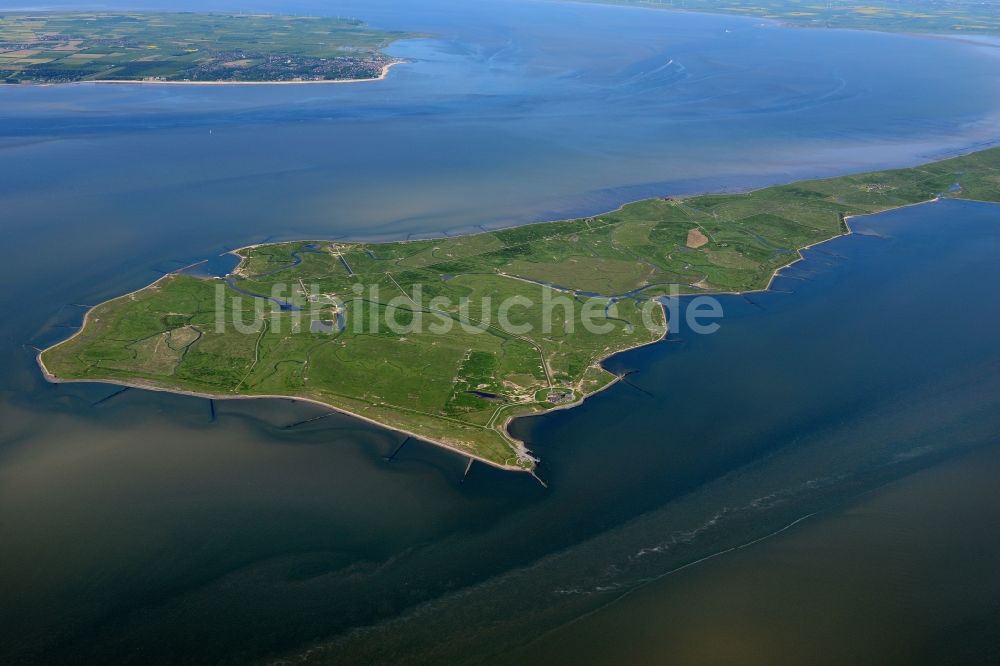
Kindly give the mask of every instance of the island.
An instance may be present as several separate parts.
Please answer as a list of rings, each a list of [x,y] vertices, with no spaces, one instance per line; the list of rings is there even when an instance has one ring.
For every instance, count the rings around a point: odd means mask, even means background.
[[[9,83],[135,82],[178,83],[260,83],[343,82],[381,79],[396,60],[381,51],[395,40],[415,36],[407,33],[374,30],[357,20],[304,16],[163,12],[0,12],[0,80]]]
[[[596,3],[627,5],[668,10],[737,15],[775,20],[797,27],[806,27],[924,33],[985,35],[1000,33],[1000,16],[994,3],[981,0],[900,0],[872,2],[859,2],[851,0],[829,0],[825,2],[804,2],[800,0],[730,0],[722,4],[716,0],[582,0]]]
[[[802,249],[850,232],[848,218],[946,197],[1000,202],[1000,147],[915,167],[793,183],[746,192],[646,199],[600,215],[444,238],[377,243],[312,240],[255,245],[234,251],[240,262],[228,275],[200,277],[182,271],[165,275],[147,287],[92,307],[75,335],[39,353],[38,361],[48,381],[103,382],[217,398],[281,397],[315,402],[502,468],[531,471],[536,461],[526,446],[507,431],[512,418],[570,407],[619,380],[601,364],[614,353],[661,340],[668,326],[662,295],[746,292],[767,289],[776,272],[800,259]]]

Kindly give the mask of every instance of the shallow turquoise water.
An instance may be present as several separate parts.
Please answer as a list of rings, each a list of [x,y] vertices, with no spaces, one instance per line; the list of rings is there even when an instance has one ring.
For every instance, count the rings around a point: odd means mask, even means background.
[[[997,353],[994,347],[997,223],[995,207],[947,202],[855,222],[881,236],[857,235],[817,249],[776,286],[786,292],[725,299],[724,328],[712,337],[689,336],[616,357],[611,366],[639,370],[632,379],[570,411],[516,424],[542,459],[547,492],[529,478],[476,467],[462,486],[463,459],[410,442],[392,464],[381,460],[400,444],[397,436],[337,415],[288,428],[321,412],[284,402],[222,403],[96,386],[49,386],[40,380],[31,348],[66,336],[86,305],[143,285],[157,275],[239,245],[271,238],[331,237],[374,238],[434,234],[598,211],[641,196],[741,186],[923,160],[995,138],[996,68],[991,50],[948,41],[845,32],[794,31],[752,21],[569,4],[413,3],[345,6],[379,25],[433,32],[436,38],[396,45],[394,51],[413,60],[380,85],[178,89],[134,86],[0,89],[0,224],[7,238],[0,383],[0,519],[5,539],[0,554],[0,656],[42,660],[233,660],[279,654],[355,657],[486,655],[561,622],[679,563],[759,536],[881,481],[989,440],[997,431]]]

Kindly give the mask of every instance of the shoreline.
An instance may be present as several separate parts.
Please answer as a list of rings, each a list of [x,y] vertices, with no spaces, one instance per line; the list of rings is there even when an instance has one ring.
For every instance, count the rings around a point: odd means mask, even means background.
[[[639,2],[617,2],[613,0],[562,0],[560,1],[588,5],[601,5],[611,7],[665,12],[669,12],[752,20],[772,24],[777,28],[807,30],[847,31],[862,33],[879,33],[889,35],[902,35],[917,38],[924,37],[949,39],[956,38],[960,41],[967,37],[996,37],[1000,36],[996,29],[991,28],[968,32],[953,29],[953,33],[929,29],[923,30],[916,28],[897,30],[880,26],[858,26],[817,24],[799,20],[792,16],[769,16],[715,8],[703,7],[688,8],[683,6],[668,5],[652,0],[646,0]]]
[[[409,436],[499,469],[531,473],[534,477],[537,459],[531,456],[526,443],[510,434],[509,426],[515,419],[536,416],[559,410],[576,408],[591,397],[622,381],[622,377],[617,375],[604,386],[570,403],[549,408],[536,413],[507,416],[499,428],[492,428],[511,443],[514,455],[524,455],[533,462],[529,467],[520,467],[489,460],[446,443],[380,422],[313,398],[271,394],[249,395],[214,394],[167,387],[154,384],[107,379],[62,379],[49,372],[42,359],[42,354],[73,339],[85,329],[91,312],[100,305],[127,297],[154,286],[164,279],[177,274],[189,266],[163,275],[148,285],[95,305],[88,309],[78,330],[64,340],[38,351],[36,360],[46,381],[53,383],[101,383],[214,399],[283,399],[310,402],[389,430]],[[943,197],[939,194],[931,199],[893,207],[877,212],[843,216],[845,231],[796,249],[797,257],[792,261],[774,269],[763,288],[744,291],[707,291],[680,296],[716,295],[743,295],[770,291],[774,282],[783,270],[804,260],[803,251],[851,235],[855,232],[849,223],[851,219],[940,201]],[[597,364],[603,368],[604,362],[618,354],[661,342],[666,338],[670,329],[665,306],[657,297],[652,297],[660,304],[664,317],[664,330],[657,339],[621,349],[597,360]],[[275,241],[245,245],[222,253],[240,256],[240,263],[232,271],[238,270],[244,259],[241,250],[292,241]],[[466,235],[471,236],[497,231],[491,230]],[[308,240],[325,242],[321,238]],[[360,243],[365,241],[335,241]],[[965,201],[962,197],[948,197]],[[627,202],[614,210],[620,210]]]
[[[916,206],[926,205],[940,201],[942,197],[939,195],[929,199],[922,201],[902,205],[884,210],[876,213],[870,213],[851,215],[844,215],[843,221],[847,231],[827,239],[816,242],[803,247],[797,250],[798,258],[787,264],[776,269],[772,274],[767,284],[764,289],[751,292],[736,292],[737,295],[744,293],[762,293],[770,290],[774,280],[780,276],[780,272],[804,260],[803,252],[822,244],[841,238],[850,236],[855,233],[850,224],[851,219],[884,213]],[[969,201],[975,200],[955,198],[958,200]]]
[[[57,377],[49,371],[41,357],[43,352],[56,347],[73,338],[82,331],[91,310],[87,310],[82,327],[69,338],[47,348],[36,355],[36,360],[46,381],[52,384],[88,383],[103,384],[216,400],[280,399],[314,404],[385,429],[408,436],[501,470],[533,473],[534,466],[527,468],[504,464],[489,460],[476,454],[467,452],[443,442],[357,414],[314,398],[276,394],[216,394],[163,386],[146,382],[106,379],[68,379]],[[514,440],[523,445],[522,441]]]
[[[605,372],[612,374],[614,378],[605,385],[594,391],[583,395],[578,399],[570,403],[558,405],[534,414],[513,415],[506,417],[502,425],[503,432],[509,437],[526,446],[527,443],[512,436],[509,431],[509,426],[515,419],[544,415],[556,411],[572,409],[584,404],[586,400],[599,394],[623,381],[625,375],[619,375],[611,372],[604,367],[604,362],[619,354],[624,353],[663,342],[666,338],[670,329],[665,305],[657,299],[656,302],[660,305],[664,320],[664,329],[660,336],[654,340],[642,343],[616,351],[598,360],[596,364]]]
[[[37,351],[35,358],[45,380],[52,384],[91,383],[112,385],[216,400],[271,399],[281,399],[311,403],[366,422],[419,440],[501,470],[529,473],[546,488],[547,484],[535,475],[538,459],[533,456],[525,441],[513,436],[508,427],[515,419],[542,415],[550,412],[574,408],[584,403],[587,399],[604,391],[622,381],[623,377],[612,373],[603,367],[603,363],[615,355],[662,342],[670,332],[665,304],[656,299],[664,318],[664,330],[656,339],[618,350],[596,361],[596,365],[615,377],[599,389],[581,396],[577,401],[545,409],[537,413],[507,416],[500,428],[486,428],[496,431],[510,443],[515,456],[528,458],[532,464],[528,467],[510,465],[490,460],[438,440],[387,424],[315,398],[276,394],[217,394],[164,386],[150,382],[109,379],[70,379],[58,377],[49,371],[42,358],[43,354],[72,340],[84,331],[92,312],[99,306],[132,296],[207,260],[200,260],[160,276],[150,284],[101,302],[89,307],[84,314],[80,327],[66,338]],[[243,260],[240,250],[268,245],[274,243],[260,243],[241,247],[222,253],[238,255],[242,260],[232,271],[238,270]]]
[[[517,222],[491,228],[478,228],[474,231],[448,234],[447,230],[425,236],[401,238],[381,237],[377,240],[367,240],[363,237],[343,236],[336,238],[290,238],[247,244],[219,254],[236,253],[242,250],[283,243],[298,242],[331,242],[365,244],[394,243],[408,243],[469,237],[515,229],[536,224],[565,222],[619,212],[629,205],[659,198],[661,196],[643,196],[635,199],[629,199],[612,208],[556,219],[540,219],[524,222]],[[667,196],[683,199],[712,195],[733,194],[749,194],[794,182],[825,180],[870,172],[866,171],[852,171],[832,176],[825,175],[811,176],[792,181],[778,181],[760,185],[705,191],[694,190]],[[942,161],[1000,147],[1000,137],[951,150],[944,150],[934,154],[930,161]],[[762,288],[745,292],[702,292],[706,295],[761,292]],[[906,166],[882,166],[875,169],[879,171],[911,168]],[[840,234],[798,249],[800,251],[846,234]],[[902,205],[897,208],[927,203],[934,200],[930,199],[925,201]],[[591,5],[591,0],[563,0],[569,2],[581,2]],[[966,201],[978,201],[962,197],[943,197]],[[990,200],[982,203],[997,203]],[[782,270],[783,266],[774,270]]]
[[[458,448],[447,443],[372,419],[314,398],[273,394],[244,395],[228,394],[215,394],[170,387],[139,381],[132,382],[124,380],[104,379],[74,379],[60,378],[49,371],[42,357],[45,352],[58,347],[74,339],[84,331],[92,312],[99,306],[121,299],[128,298],[142,291],[154,287],[160,282],[204,261],[200,260],[160,276],[149,284],[121,295],[100,302],[87,308],[79,328],[66,338],[37,351],[35,358],[45,380],[52,384],[89,383],[104,384],[218,400],[241,399],[282,399],[312,403],[383,428],[412,437],[435,446],[505,471],[527,472],[533,475],[537,459],[531,456],[524,442],[510,435],[505,427],[500,434],[509,440],[515,455],[522,454],[533,462],[529,468],[495,462]],[[234,254],[239,250],[231,250]]]
[[[108,80],[104,79],[72,81],[58,83],[48,82],[27,82],[19,85],[50,86],[95,84],[100,85],[156,85],[179,86],[257,86],[290,85],[337,84],[364,83],[381,81],[386,79],[393,66],[407,63],[407,60],[397,60],[383,65],[379,75],[374,77],[351,79],[322,79],[267,81],[179,81],[157,80]]]

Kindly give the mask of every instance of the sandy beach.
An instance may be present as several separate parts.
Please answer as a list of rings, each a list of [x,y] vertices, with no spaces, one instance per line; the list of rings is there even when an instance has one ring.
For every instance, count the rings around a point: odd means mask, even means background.
[[[169,85],[192,86],[215,86],[294,85],[321,84],[342,84],[376,82],[386,79],[392,67],[405,62],[401,60],[388,63],[381,68],[380,74],[376,77],[353,79],[310,80],[266,81],[177,81],[155,80],[95,80],[70,82],[70,85],[92,84],[113,85]],[[39,85],[65,85],[64,84],[50,84]]]

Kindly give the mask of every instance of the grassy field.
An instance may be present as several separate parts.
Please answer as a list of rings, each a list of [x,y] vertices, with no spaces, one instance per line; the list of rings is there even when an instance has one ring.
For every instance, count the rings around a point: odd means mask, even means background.
[[[723,3],[712,0],[582,0],[612,4],[621,4],[674,10],[732,14],[773,19],[800,26],[857,29],[898,32],[993,34],[1000,33],[1000,15],[995,2],[980,0],[871,0],[864,2],[849,0],[729,0]]]
[[[1000,202],[1000,148],[913,168],[794,183],[745,193],[645,200],[594,217],[536,224],[463,237],[377,244],[303,240],[240,249],[241,264],[227,281],[172,274],[141,291],[95,306],[78,334],[39,356],[54,379],[103,380],[228,397],[276,395],[309,398],[504,467],[531,468],[533,458],[505,432],[508,418],[572,404],[615,380],[600,362],[615,352],[657,340],[663,334],[664,312],[653,298],[674,289],[689,294],[765,289],[776,270],[798,259],[801,248],[847,232],[846,216],[877,212],[942,196]]]
[[[359,22],[347,19],[237,14],[138,12],[108,13],[0,12],[0,79],[10,83],[25,82],[56,83],[95,80],[232,81],[277,81],[358,79],[378,77],[384,66],[392,61],[380,49],[407,34],[376,31]]]

